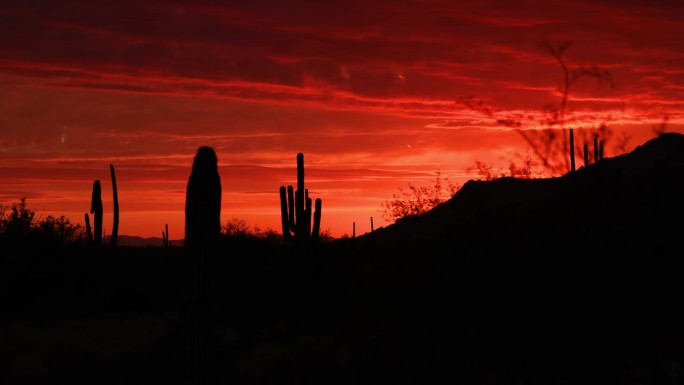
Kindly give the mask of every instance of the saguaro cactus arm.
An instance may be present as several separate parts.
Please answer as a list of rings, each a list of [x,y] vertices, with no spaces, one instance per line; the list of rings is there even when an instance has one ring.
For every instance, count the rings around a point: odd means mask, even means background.
[[[316,240],[320,239],[320,225],[322,209],[322,200],[318,197],[315,202],[315,210],[313,220],[312,238]]]
[[[289,229],[292,233],[296,231],[295,218],[295,207],[294,190],[292,185],[287,187],[288,210],[288,219]]]
[[[86,213],[84,214],[85,220],[86,234],[87,242],[88,244],[92,243],[93,239],[92,237],[92,233],[89,215],[90,214]]]
[[[286,241],[290,241],[292,237],[291,230],[290,220],[288,210],[288,205],[287,192],[285,186],[281,186],[279,191],[280,195],[281,213],[281,221],[283,236]],[[292,211],[290,209],[290,214]],[[294,218],[291,219],[294,221]]]
[[[95,180],[93,184],[93,188],[91,202],[91,206],[90,213],[94,215],[94,224],[93,233],[94,243],[98,246],[102,246],[102,239],[103,207],[101,195],[101,187],[100,180]]]

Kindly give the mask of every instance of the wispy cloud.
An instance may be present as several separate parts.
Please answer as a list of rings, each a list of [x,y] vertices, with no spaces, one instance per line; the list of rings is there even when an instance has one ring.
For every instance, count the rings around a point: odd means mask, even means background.
[[[614,89],[588,78],[573,83],[566,108],[569,121],[581,127],[607,123],[639,140],[650,134],[651,127],[667,115],[670,130],[683,130],[684,79],[682,43],[684,8],[677,3],[542,0],[468,2],[403,0],[392,2],[347,1],[343,3],[254,1],[248,2],[122,0],[114,3],[73,0],[56,3],[29,0],[0,5],[0,196],[3,200],[25,193],[52,211],[65,210],[80,217],[93,179],[107,179],[109,162],[120,168],[122,196],[136,196],[125,205],[142,224],[138,231],[157,235],[160,221],[180,221],[186,174],[197,146],[209,144],[216,148],[226,188],[225,214],[238,213],[265,222],[277,209],[270,196],[280,184],[293,180],[294,154],[306,153],[313,189],[325,197],[328,210],[343,221],[367,217],[405,181],[420,181],[437,168],[467,180],[469,167],[476,158],[507,165],[512,152],[524,152],[526,147],[514,128],[542,128],[546,111],[558,106],[563,73],[555,58],[545,50],[542,41],[574,43],[563,55],[569,68],[591,64],[609,70],[617,82]],[[150,219],[140,213],[158,213],[159,219]]]

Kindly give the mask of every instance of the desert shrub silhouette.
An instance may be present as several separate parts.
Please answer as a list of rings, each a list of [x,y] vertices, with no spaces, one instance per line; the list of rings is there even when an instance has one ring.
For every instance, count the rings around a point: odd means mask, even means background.
[[[381,205],[380,213],[385,220],[389,222],[394,222],[402,218],[414,215],[420,215],[426,212],[451,198],[460,189],[461,185],[452,183],[446,178],[441,178],[441,172],[438,170],[435,177],[432,181],[432,186],[417,186],[411,183],[408,184],[409,191],[399,188],[400,194],[393,194],[393,199],[384,201]]]
[[[221,229],[220,219],[221,201],[221,183],[217,164],[218,160],[215,152],[212,147],[203,146],[198,149],[192,165],[192,171],[187,184],[185,210],[185,248],[204,248],[213,246],[219,237]]]
[[[26,199],[25,197],[10,206],[0,206],[0,243],[7,245],[11,244],[20,245],[24,248],[31,247],[54,247],[75,244],[83,240],[84,235],[81,226],[74,224],[64,216],[57,217],[49,215],[44,218],[37,218],[35,212],[27,207]]]

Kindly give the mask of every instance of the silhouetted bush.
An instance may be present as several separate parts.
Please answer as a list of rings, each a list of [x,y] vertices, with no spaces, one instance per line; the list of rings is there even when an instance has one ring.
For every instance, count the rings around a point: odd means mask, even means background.
[[[417,186],[411,183],[408,184],[408,192],[400,187],[399,189],[400,193],[394,195],[392,200],[388,200],[382,203],[380,212],[385,220],[389,222],[394,222],[405,217],[415,215],[420,215],[448,200],[460,189],[460,185],[451,183],[447,178],[441,178],[441,171],[436,171],[436,177],[432,180],[433,186]]]
[[[64,216],[57,217],[49,215],[44,218],[36,218],[35,212],[27,207],[25,196],[18,203],[14,203],[10,206],[0,206],[0,241],[3,244],[23,245],[25,247],[34,247],[68,245],[80,243],[85,241],[84,229],[80,225],[71,223],[69,219]]]

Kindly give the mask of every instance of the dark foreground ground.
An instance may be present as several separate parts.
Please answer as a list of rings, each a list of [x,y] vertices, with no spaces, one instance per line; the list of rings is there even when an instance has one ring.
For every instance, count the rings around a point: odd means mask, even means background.
[[[199,269],[180,248],[122,248],[96,253],[83,249],[44,250],[38,255],[3,255],[0,330],[0,382],[6,384],[86,383],[91,384],[203,383],[274,384],[442,383],[477,384],[677,384],[684,381],[684,319],[680,314],[682,305],[681,252],[658,251],[657,257],[645,259],[624,254],[623,248],[616,247],[617,254],[598,260],[593,253],[567,255],[557,250],[531,259],[518,255],[460,258],[425,247],[408,248],[405,254],[385,254],[368,239],[348,240],[302,252],[266,241],[232,239],[205,261],[203,279],[192,278]],[[204,281],[204,290],[192,285]]]

